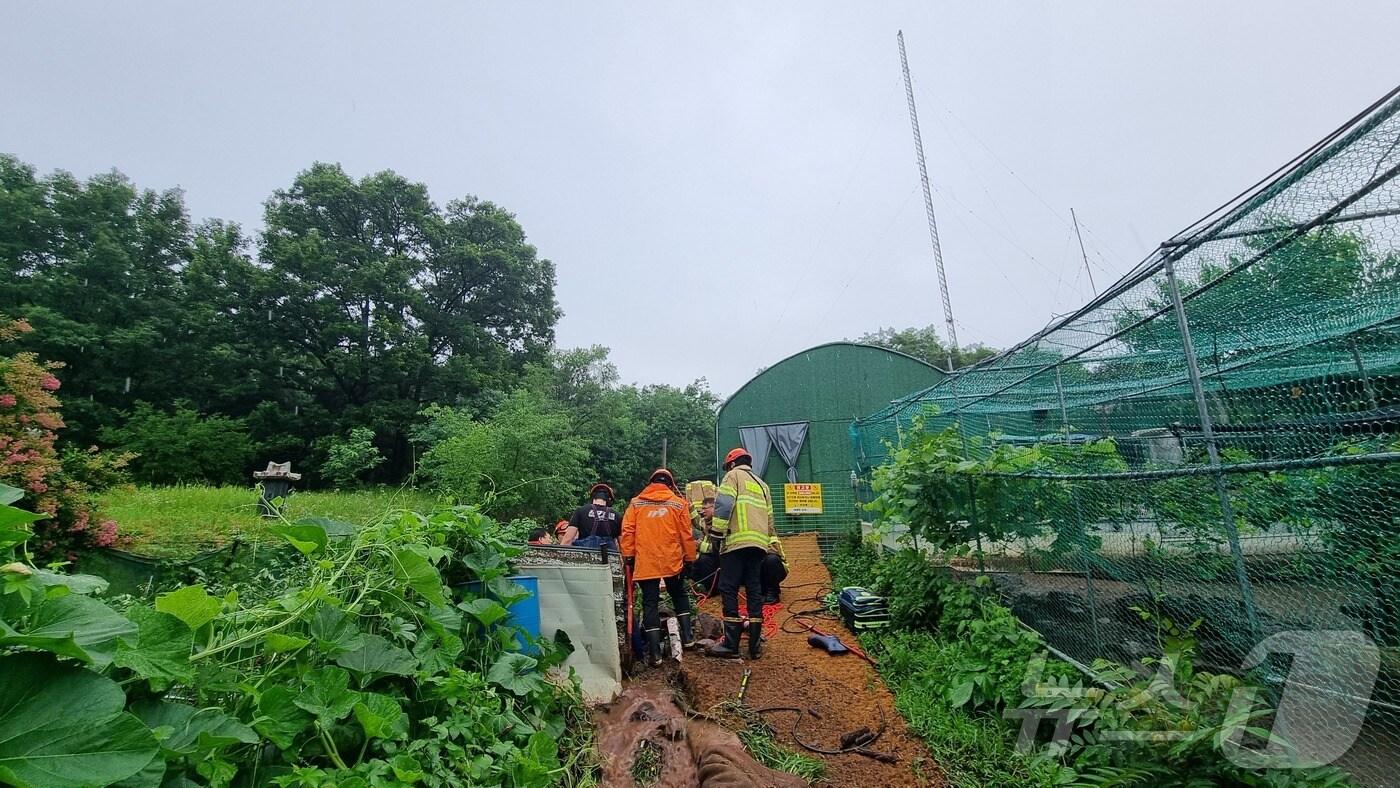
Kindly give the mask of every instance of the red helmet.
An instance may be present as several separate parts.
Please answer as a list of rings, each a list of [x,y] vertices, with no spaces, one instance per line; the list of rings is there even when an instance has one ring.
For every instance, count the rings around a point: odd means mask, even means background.
[[[555,527],[555,533],[562,533],[567,530],[570,524],[568,520],[559,520]]]
[[[726,466],[733,464],[741,458],[748,459],[751,464],[752,460],[751,454],[744,448],[740,447],[731,450],[725,457],[724,464]]]
[[[589,490],[588,494],[590,499],[600,497],[599,493],[605,493],[605,497],[610,501],[615,500],[615,494],[613,488],[604,483],[595,483]]]
[[[674,488],[675,484],[674,476],[671,471],[665,468],[658,468],[649,476],[649,483],[655,483],[659,482]]]

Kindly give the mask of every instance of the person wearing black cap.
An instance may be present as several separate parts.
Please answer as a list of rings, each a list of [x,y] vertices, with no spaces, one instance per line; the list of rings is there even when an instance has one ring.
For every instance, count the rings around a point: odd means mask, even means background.
[[[619,515],[611,506],[614,499],[614,491],[608,484],[596,483],[589,490],[590,503],[576,509],[569,519],[570,528],[574,529],[577,535],[570,544],[574,547],[598,548],[606,545],[615,549],[616,541],[621,532]]]

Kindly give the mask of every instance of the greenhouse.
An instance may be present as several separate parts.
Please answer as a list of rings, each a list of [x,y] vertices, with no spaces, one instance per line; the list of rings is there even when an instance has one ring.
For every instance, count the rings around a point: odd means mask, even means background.
[[[852,483],[855,460],[851,450],[850,425],[855,418],[885,406],[912,390],[927,388],[945,377],[943,372],[911,356],[880,347],[837,341],[807,349],[764,369],[737,390],[720,408],[717,424],[717,464],[724,451],[741,444],[754,454],[755,468],[772,489],[779,530],[783,534],[815,530],[821,533],[823,546],[857,523]],[[804,501],[787,501],[789,490],[804,495]],[[819,486],[786,487],[790,484]]]

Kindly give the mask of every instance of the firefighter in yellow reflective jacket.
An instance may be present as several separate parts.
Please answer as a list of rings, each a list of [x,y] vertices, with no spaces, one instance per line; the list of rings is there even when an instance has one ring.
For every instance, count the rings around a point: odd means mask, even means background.
[[[701,554],[711,552],[716,541],[721,539],[719,587],[724,618],[724,640],[708,651],[710,656],[737,657],[743,626],[738,607],[738,588],[744,586],[747,602],[749,648],[748,657],[758,660],[761,650],[763,593],[761,574],[763,562],[775,536],[771,494],[768,487],[752,470],[752,458],[745,449],[738,448],[729,452],[724,463],[725,474],[718,488],[713,518],[701,547]]]

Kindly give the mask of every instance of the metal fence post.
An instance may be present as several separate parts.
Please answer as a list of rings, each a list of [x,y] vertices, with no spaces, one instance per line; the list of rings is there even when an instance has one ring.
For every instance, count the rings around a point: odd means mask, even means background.
[[[1222,512],[1222,518],[1233,559],[1238,584],[1241,591],[1246,615],[1251,631],[1252,642],[1258,643],[1261,630],[1251,584],[1244,560],[1231,502],[1221,467],[1219,452],[1200,374],[1194,347],[1174,266],[1174,257],[1166,256],[1164,266],[1168,287],[1182,340],[1187,369],[1210,465],[1214,470],[1213,477]]]
[[[1087,543],[1087,536],[1089,525],[1085,520],[1076,483],[1071,481],[1069,490],[1071,502],[1083,537],[1080,542],[1080,551],[1086,584],[1086,590],[1095,655],[1103,656],[1103,647],[1098,621],[1092,562]],[[1061,416],[1064,445],[1069,446],[1069,425],[1061,371],[1061,366],[1057,364],[1055,368],[1055,381]]]

